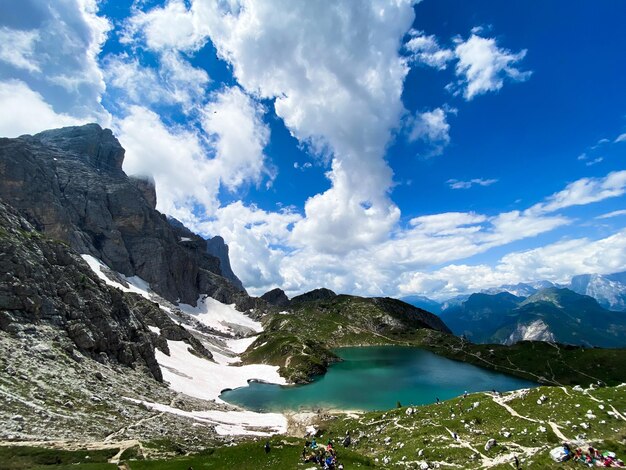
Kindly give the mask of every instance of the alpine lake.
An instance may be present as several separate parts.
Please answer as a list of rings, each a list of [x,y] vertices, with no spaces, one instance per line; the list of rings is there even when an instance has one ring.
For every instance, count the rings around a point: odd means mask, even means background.
[[[224,391],[219,397],[225,401],[251,410],[268,412],[297,411],[323,409],[364,411],[389,409],[397,406],[399,401],[403,406],[435,403],[437,399],[445,400],[467,393],[495,390],[502,392],[523,388],[536,387],[536,383],[487,370],[468,364],[451,360],[415,347],[387,346],[370,347],[346,347],[333,351],[343,360],[330,366],[326,374],[318,377],[310,384],[285,386],[251,381],[248,386]]]

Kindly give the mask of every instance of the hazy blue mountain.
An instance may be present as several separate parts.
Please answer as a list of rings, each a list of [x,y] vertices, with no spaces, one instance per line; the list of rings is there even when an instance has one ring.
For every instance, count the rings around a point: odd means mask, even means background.
[[[507,315],[525,299],[513,295],[507,292],[502,292],[495,294],[478,293],[470,295],[467,299],[452,303],[448,303],[440,315],[442,319],[456,335],[464,335],[470,340],[477,343],[491,342],[492,335],[509,321]]]
[[[438,315],[442,312],[442,304],[425,296],[415,295],[410,296],[402,297],[399,299],[414,306]]]
[[[610,310],[621,311],[626,311],[626,272],[605,275],[597,274],[586,274],[573,277],[569,286],[569,289],[580,294],[588,295],[596,299],[600,305]]]
[[[622,314],[605,309],[592,297],[580,294],[564,288],[549,287],[538,291],[526,299],[504,292],[493,295],[481,293],[472,295],[464,302],[459,305],[455,305],[443,311],[441,317],[455,334],[464,335],[473,342],[510,344],[523,340],[554,341],[569,344],[580,344],[590,346],[615,347],[626,346],[626,317]]]
[[[556,285],[549,281],[541,280],[543,281],[537,281],[525,283],[511,284],[507,284],[497,287],[485,289],[480,292],[490,294],[497,294],[502,292],[506,292],[519,297],[528,297],[536,293],[538,290],[553,287]]]

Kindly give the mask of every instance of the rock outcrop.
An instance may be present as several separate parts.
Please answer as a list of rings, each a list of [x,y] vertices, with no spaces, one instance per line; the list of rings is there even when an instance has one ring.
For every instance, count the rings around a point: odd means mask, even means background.
[[[225,302],[240,305],[251,303],[240,285],[235,286],[223,276],[220,259],[209,254],[204,239],[186,230],[184,236],[168,222],[164,215],[155,210],[156,194],[150,179],[130,178],[122,170],[124,150],[111,131],[94,124],[58,129],[12,139],[0,138],[0,198],[20,211],[34,227],[51,237],[66,242],[77,252],[90,254],[100,259],[112,269],[128,276],[136,275],[149,282],[153,290],[173,303],[178,301],[194,305],[201,293],[217,292]]]
[[[294,297],[290,300],[292,304],[314,301],[329,299],[333,298],[337,296],[337,294],[331,290],[326,288],[319,288]]]
[[[269,304],[278,307],[285,307],[289,306],[290,302],[289,298],[287,296],[283,290],[279,288],[274,289],[269,291],[262,295],[261,298]]]
[[[111,362],[133,367],[145,367],[154,378],[161,381],[162,375],[154,354],[154,336],[149,330],[144,320],[145,312],[136,311],[133,299],[117,289],[108,286],[97,277],[79,255],[63,242],[52,239],[36,231],[33,226],[7,205],[0,201],[0,330],[12,335],[39,335],[38,331],[44,327],[55,332],[53,343],[58,344],[77,360],[85,356],[104,363]],[[151,304],[143,306],[147,311],[160,309]]]
[[[234,286],[238,288],[242,291],[246,291],[241,281],[234,273],[230,264],[229,251],[228,245],[227,245],[222,237],[219,235],[207,240],[207,250],[210,255],[217,257],[220,261],[220,268],[222,276],[230,280]]]

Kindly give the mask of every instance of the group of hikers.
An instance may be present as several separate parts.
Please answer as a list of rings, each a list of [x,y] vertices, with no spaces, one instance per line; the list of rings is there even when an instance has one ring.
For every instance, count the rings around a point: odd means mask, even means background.
[[[302,461],[306,463],[312,463],[317,465],[326,470],[343,470],[344,468],[343,464],[339,462],[338,456],[333,444],[332,440],[329,439],[326,446],[317,443],[314,436],[311,441],[306,440],[301,455]],[[348,447],[352,441],[348,431],[342,442],[344,447]]]
[[[624,462],[617,458],[616,454],[612,452],[601,452],[593,447],[588,447],[586,451],[579,447],[572,449],[568,443],[563,443],[562,448],[553,449],[552,454],[554,459],[560,461],[565,461],[569,460],[581,463],[589,467],[624,467]]]

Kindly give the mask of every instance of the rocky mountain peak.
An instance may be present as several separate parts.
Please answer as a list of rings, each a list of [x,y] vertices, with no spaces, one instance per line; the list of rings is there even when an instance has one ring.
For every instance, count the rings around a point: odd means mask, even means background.
[[[80,126],[66,127],[58,129],[48,130],[35,135],[35,138],[46,144],[87,159],[97,169],[117,172],[121,172],[125,151],[110,129],[104,129],[95,123]]]
[[[289,299],[283,290],[279,288],[274,289],[269,291],[262,295],[261,298],[271,305],[279,307],[287,307],[290,303]]]
[[[223,276],[230,280],[232,283],[242,291],[245,291],[243,284],[233,271],[230,262],[228,246],[225,241],[221,236],[217,235],[207,241],[206,244],[208,253],[216,257],[220,260],[220,266]]]
[[[38,230],[53,238],[64,241],[78,253],[91,255],[101,260],[114,271],[129,276],[138,276],[147,282],[154,291],[169,301],[195,305],[201,294],[207,294],[229,304],[234,303],[246,310],[256,305],[254,300],[249,298],[240,286],[224,276],[221,266],[230,266],[207,251],[206,240],[185,229],[178,229],[169,224],[165,216],[156,210],[156,195],[153,182],[149,179],[128,177],[122,170],[124,150],[111,131],[96,124],[45,131],[34,136],[23,136],[13,139],[0,139],[0,198],[18,210]]]
[[[330,299],[335,297],[338,295],[331,290],[326,288],[319,288],[305,293],[298,296],[293,297],[291,301],[293,303],[313,301]]]

